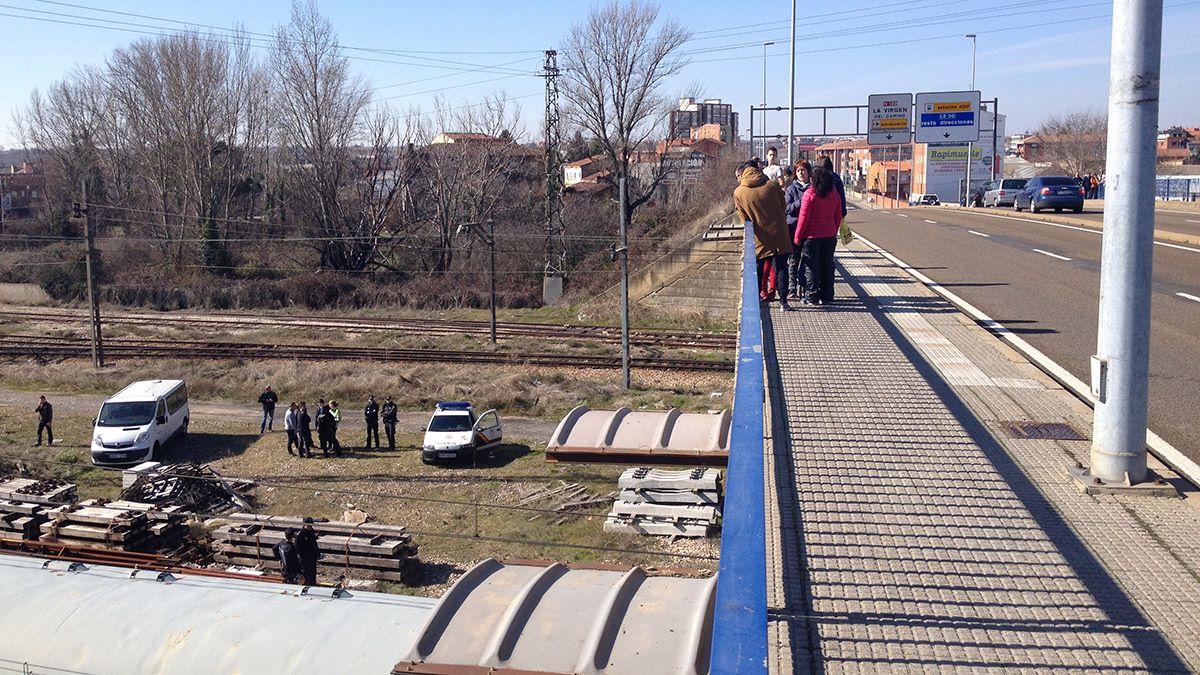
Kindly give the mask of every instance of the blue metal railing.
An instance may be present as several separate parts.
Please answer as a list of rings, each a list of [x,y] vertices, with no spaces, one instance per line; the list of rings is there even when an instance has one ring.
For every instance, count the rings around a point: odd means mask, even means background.
[[[753,225],[748,220],[745,224],[744,255],[738,349],[721,546],[713,630],[713,640],[710,673],[722,675],[767,673],[767,643],[764,477],[764,405],[763,344],[756,265]]]

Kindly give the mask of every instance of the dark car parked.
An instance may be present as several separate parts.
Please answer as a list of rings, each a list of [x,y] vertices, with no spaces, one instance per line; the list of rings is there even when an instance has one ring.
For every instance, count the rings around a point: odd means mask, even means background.
[[[1036,213],[1044,209],[1053,209],[1056,213],[1068,208],[1077,213],[1082,212],[1084,203],[1084,191],[1073,178],[1066,176],[1040,176],[1029,180],[1023,190],[1019,191],[1014,198],[1013,204],[1015,211],[1021,211],[1027,207],[1032,212]]]

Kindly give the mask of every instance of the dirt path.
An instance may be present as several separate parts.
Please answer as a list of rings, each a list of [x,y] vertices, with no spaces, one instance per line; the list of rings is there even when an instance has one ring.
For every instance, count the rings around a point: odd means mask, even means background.
[[[247,405],[190,399],[190,407],[193,419],[202,420],[244,421],[248,426],[257,428],[261,415],[257,402]],[[556,428],[558,422],[534,418],[506,416],[501,413],[506,438],[527,440],[540,444],[548,441]],[[95,415],[106,397],[88,394],[58,394],[46,392],[47,398],[55,407],[56,412],[64,412]],[[31,412],[36,405],[39,393],[0,388],[0,406],[22,408],[27,406]],[[426,425],[430,416],[430,412],[400,412],[397,430],[414,431]],[[350,409],[343,407],[343,419],[339,429],[365,429],[365,424],[357,407]],[[282,430],[284,408],[280,407],[276,411],[275,427],[278,432]],[[315,405],[309,409],[315,414]]]

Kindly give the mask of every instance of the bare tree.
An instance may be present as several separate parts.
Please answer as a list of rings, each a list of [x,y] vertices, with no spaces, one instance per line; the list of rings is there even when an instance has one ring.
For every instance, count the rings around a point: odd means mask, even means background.
[[[442,98],[437,100],[432,116],[413,115],[410,119],[424,145],[419,153],[418,164],[414,169],[414,194],[406,220],[428,223],[424,238],[432,243],[425,266],[432,271],[443,272],[451,269],[456,248],[453,237],[458,227],[465,223],[504,218],[522,203],[519,193],[523,188],[529,193],[522,174],[528,160],[540,160],[540,156],[529,155],[513,136],[513,131],[521,126],[519,108],[510,108],[503,93],[485,97],[480,103],[451,109]],[[466,247],[474,246],[473,238],[459,244]]]
[[[1089,110],[1079,110],[1048,118],[1041,125],[1036,132],[1042,143],[1042,150],[1044,158],[1069,175],[1079,175],[1103,172],[1107,146],[1107,115]]]
[[[585,22],[572,27],[566,41],[563,95],[567,103],[565,117],[588,136],[597,140],[613,169],[614,178],[632,178],[631,165],[646,157],[639,154],[662,128],[670,109],[671,100],[662,92],[668,79],[679,73],[687,63],[677,52],[691,35],[682,25],[670,20],[663,21],[657,28],[659,11],[657,7],[638,0],[623,4],[614,0],[593,10]],[[649,160],[653,170],[637,172],[639,180],[627,181],[626,203],[621,205],[628,215],[651,198],[670,168],[666,162]]]

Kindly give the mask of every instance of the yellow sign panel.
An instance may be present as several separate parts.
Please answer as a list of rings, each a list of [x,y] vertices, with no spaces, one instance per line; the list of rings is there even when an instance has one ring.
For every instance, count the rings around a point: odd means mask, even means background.
[[[909,120],[906,118],[886,118],[878,120],[878,127],[882,129],[907,129],[909,126]]]
[[[929,105],[930,112],[968,112],[972,110],[971,102],[937,102]]]

